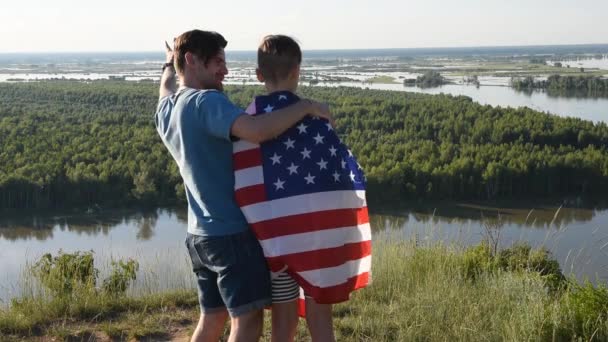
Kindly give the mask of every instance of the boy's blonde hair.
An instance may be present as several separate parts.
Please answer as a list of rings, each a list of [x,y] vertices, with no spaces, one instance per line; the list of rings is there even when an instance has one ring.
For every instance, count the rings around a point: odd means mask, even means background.
[[[297,42],[291,37],[283,35],[269,35],[264,37],[258,49],[258,68],[265,81],[276,83],[289,77],[289,73],[295,68],[301,64],[302,56],[301,50]]]

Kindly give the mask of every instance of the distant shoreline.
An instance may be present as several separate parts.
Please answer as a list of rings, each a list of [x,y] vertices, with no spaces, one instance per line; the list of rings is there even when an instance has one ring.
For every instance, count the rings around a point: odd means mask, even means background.
[[[362,58],[385,57],[431,57],[454,56],[464,57],[469,56],[511,56],[520,57],[529,56],[603,54],[608,54],[608,43],[604,44],[547,45],[497,46],[436,47],[394,48],[383,48],[331,49],[317,49],[303,50],[303,60],[322,59],[349,58],[357,57]],[[161,60],[164,55],[161,49],[157,51],[56,51],[0,52],[0,64],[13,58],[50,57],[95,57],[99,58],[121,56],[140,57],[152,57]],[[256,50],[227,50],[226,52],[228,59],[235,58],[239,60],[256,60]]]

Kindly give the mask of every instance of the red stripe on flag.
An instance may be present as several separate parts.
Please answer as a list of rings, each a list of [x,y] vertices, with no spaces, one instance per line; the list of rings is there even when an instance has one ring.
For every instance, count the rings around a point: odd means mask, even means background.
[[[367,256],[371,255],[372,243],[368,240],[344,245],[339,247],[315,250],[299,253],[295,253],[287,255],[267,258],[268,264],[271,270],[275,272],[281,269],[285,264],[288,265],[290,271],[298,272],[333,267],[341,265],[347,262],[363,258]]]
[[[277,237],[289,234],[295,234],[325,230],[343,227],[356,226],[362,224],[368,223],[369,219],[367,207],[352,209],[340,209],[315,212],[288,216],[260,222],[251,225],[252,228],[259,240],[263,240]]]
[[[306,296],[314,297],[315,302],[322,304],[334,304],[346,301],[349,299],[351,292],[366,287],[370,281],[370,272],[365,272],[348,279],[345,283],[329,287],[321,288],[322,287],[312,286],[296,273],[290,274],[304,290]]]
[[[266,201],[266,196],[265,187],[262,183],[258,185],[255,185],[242,188],[235,191],[235,197],[237,204],[241,207],[252,204],[261,202]]]
[[[238,152],[233,154],[233,167],[235,171],[236,171],[256,166],[260,166],[262,163],[262,154],[259,148]]]

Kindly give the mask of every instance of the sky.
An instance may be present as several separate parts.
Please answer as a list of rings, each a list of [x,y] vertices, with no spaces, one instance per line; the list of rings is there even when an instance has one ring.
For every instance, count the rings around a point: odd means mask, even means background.
[[[267,34],[278,33],[291,35],[300,42],[304,50],[329,49],[399,48],[579,44],[608,44],[608,0],[372,0],[300,0],[229,0],[212,2],[200,0],[165,1],[153,0],[107,0],[94,2],[78,0],[3,0],[0,4],[0,52],[153,51],[162,50],[164,40],[169,40],[183,32],[194,28],[219,31],[229,42],[227,50],[255,50],[260,39]]]

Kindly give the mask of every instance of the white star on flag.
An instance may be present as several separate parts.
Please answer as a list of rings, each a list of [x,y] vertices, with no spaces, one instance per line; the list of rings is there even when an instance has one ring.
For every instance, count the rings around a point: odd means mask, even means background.
[[[325,138],[318,133],[317,136],[313,137],[313,138],[315,141],[315,145],[322,144],[323,144],[323,139]]]
[[[333,129],[333,128],[330,123],[326,123],[326,125],[328,129],[328,131],[332,131]]]
[[[276,182],[272,184],[275,185],[276,189],[274,190],[284,189],[284,188],[283,184],[284,186],[285,181],[281,181],[279,177]]]
[[[310,155],[311,151],[306,148],[304,148],[304,150],[300,152],[302,155],[304,160],[305,159],[310,158]]]
[[[327,169],[327,162],[322,159],[320,161],[315,164],[319,165],[320,169],[320,170]]]
[[[351,169],[349,176],[350,177],[352,182],[355,182],[355,175],[352,171]]]
[[[352,150],[348,150],[349,157],[353,157],[353,155],[351,151]]]
[[[299,129],[299,134],[306,133],[308,132],[306,132],[307,126],[303,123],[301,123],[301,124],[297,126],[298,131]]]
[[[340,182],[340,175],[336,170],[333,174],[334,180],[336,182]]]
[[[330,149],[329,150],[331,154],[331,156],[335,156],[334,157],[338,155],[336,155],[337,149],[332,145]]]
[[[291,175],[295,173],[296,175],[298,172],[297,173],[297,169],[300,167],[298,166],[293,163],[290,163],[292,164],[288,167],[286,168],[289,170],[289,174]]]
[[[311,176],[311,175],[309,172],[307,177],[303,177],[305,178],[307,182],[306,184],[315,184],[314,180],[315,176]]]
[[[273,163],[272,165],[279,164],[280,164],[280,158],[281,160],[282,156],[280,156],[275,153],[272,157],[269,158],[271,159]]]
[[[273,112],[271,111],[275,108],[273,106],[269,105],[267,105],[264,109],[264,110],[266,113]]]
[[[342,169],[345,169],[346,168],[346,164],[348,164],[343,160],[342,159],[341,164]]]
[[[291,148],[295,148],[294,146],[295,140],[293,140],[290,138],[289,138],[283,143],[287,146],[286,147],[287,150]]]
[[[285,95],[279,95],[278,100],[287,100],[287,96]]]

